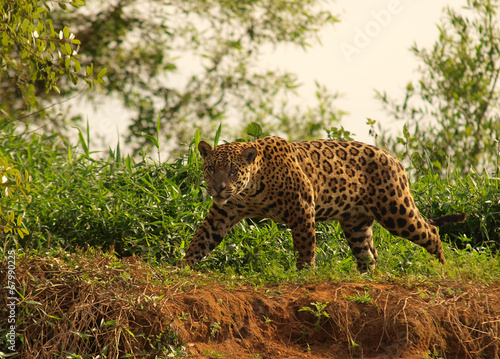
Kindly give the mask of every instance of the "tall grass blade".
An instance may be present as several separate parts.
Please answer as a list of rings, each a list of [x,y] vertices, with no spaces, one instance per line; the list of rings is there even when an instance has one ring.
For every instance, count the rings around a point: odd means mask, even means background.
[[[156,128],[157,135],[157,137],[160,131],[161,123],[161,111],[160,111],[158,116]]]
[[[222,129],[222,124],[221,122],[216,132],[215,138],[214,141],[214,147],[218,145]]]
[[[152,142],[157,149],[159,149],[159,143],[157,139],[153,136],[150,135],[144,132],[136,132],[136,135],[138,135],[146,138]],[[147,150],[146,152],[148,152]]]
[[[87,157],[90,157],[89,147],[86,142],[82,133],[81,129],[79,128],[78,127],[78,132],[79,142],[84,152]]]

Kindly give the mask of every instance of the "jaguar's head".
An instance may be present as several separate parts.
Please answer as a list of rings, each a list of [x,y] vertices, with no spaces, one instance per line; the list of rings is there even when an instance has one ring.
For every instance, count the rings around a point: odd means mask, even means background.
[[[199,151],[204,161],[203,168],[203,172],[205,180],[208,186],[208,191],[217,205],[222,206],[232,199],[238,199],[239,194],[248,186],[252,176],[252,166],[258,154],[258,150],[247,143],[231,143],[225,144],[212,148],[208,143],[201,141],[198,146]]]

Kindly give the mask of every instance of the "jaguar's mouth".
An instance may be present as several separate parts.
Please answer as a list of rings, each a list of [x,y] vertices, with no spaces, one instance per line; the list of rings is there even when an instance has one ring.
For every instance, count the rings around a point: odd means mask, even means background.
[[[227,203],[230,198],[230,195],[229,197],[225,197],[219,194],[219,195],[212,196],[214,203],[218,205],[218,206],[222,206]]]

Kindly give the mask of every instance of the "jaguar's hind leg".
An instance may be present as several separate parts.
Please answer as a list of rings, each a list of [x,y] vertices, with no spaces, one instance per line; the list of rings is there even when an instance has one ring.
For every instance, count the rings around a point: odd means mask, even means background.
[[[428,222],[425,218],[421,216],[415,206],[413,209],[407,210],[401,208],[396,211],[392,211],[392,216],[383,218],[379,221],[381,225],[391,232],[393,234],[409,240],[425,248],[428,252],[436,257],[442,264],[446,263],[440,238],[436,227]]]
[[[357,267],[360,272],[365,272],[374,269],[378,255],[374,245],[372,229],[373,219],[369,217],[360,217],[346,221],[341,221],[340,223],[353,254],[356,258],[357,262]]]

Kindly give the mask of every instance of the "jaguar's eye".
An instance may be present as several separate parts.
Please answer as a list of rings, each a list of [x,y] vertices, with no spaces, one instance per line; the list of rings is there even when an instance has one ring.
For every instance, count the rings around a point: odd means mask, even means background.
[[[213,168],[208,168],[207,167],[206,172],[211,178],[213,176],[215,171],[214,170]]]
[[[232,176],[236,175],[238,172],[238,171],[237,167],[233,166],[230,167],[229,175]]]

